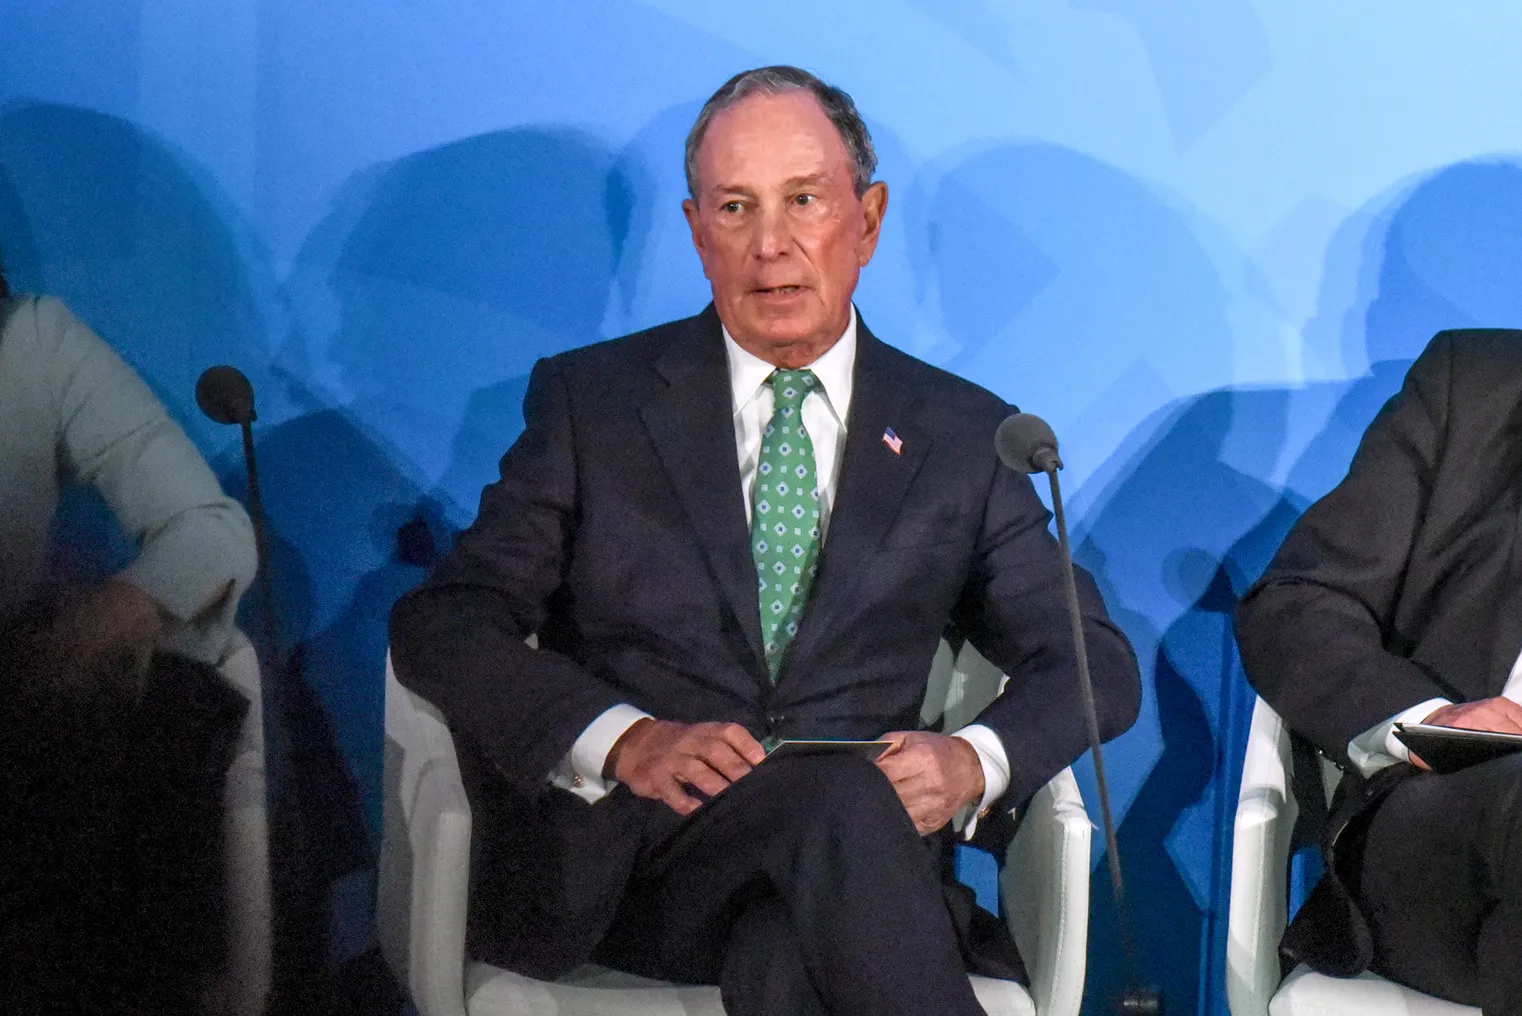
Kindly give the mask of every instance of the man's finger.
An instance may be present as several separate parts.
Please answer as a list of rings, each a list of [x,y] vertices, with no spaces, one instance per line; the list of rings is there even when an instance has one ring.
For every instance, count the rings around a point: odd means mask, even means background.
[[[765,750],[761,745],[745,728],[737,724],[732,723],[723,725],[721,734],[725,743],[743,760],[751,767],[765,760],[766,754]]]
[[[733,743],[727,740],[719,740],[706,745],[700,756],[705,762],[730,782],[734,782],[748,773],[753,765]]]
[[[900,788],[923,777],[923,769],[911,761],[893,763],[882,766],[881,770],[895,788]]]
[[[895,790],[902,799],[905,795],[918,796],[933,792],[934,782],[925,770],[917,768],[910,768],[899,772],[890,772],[885,770],[885,774],[889,779]]]
[[[659,797],[662,801],[679,815],[686,816],[692,814],[702,803],[688,794],[681,783],[674,777],[661,785]]]
[[[1507,732],[1522,733],[1522,706],[1505,697],[1499,697],[1491,700],[1496,710],[1510,726]]]
[[[1475,702],[1444,706],[1433,714],[1438,724],[1464,729],[1484,730],[1506,733],[1522,733],[1522,707],[1506,698],[1493,698]]]
[[[930,756],[929,752],[919,751],[903,742],[900,742],[877,759],[878,766],[895,781],[920,772],[926,769]]]
[[[909,738],[908,732],[894,731],[883,735],[876,740],[889,741],[889,746],[878,756],[877,761],[880,765],[886,759],[893,757],[903,749]]]
[[[731,782],[701,758],[689,758],[679,769],[677,775],[679,780],[695,788],[708,797],[716,796],[728,788]]]

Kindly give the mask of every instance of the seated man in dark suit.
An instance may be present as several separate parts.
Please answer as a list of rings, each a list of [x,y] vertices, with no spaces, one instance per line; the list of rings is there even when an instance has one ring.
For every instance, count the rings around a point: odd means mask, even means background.
[[[1522,1013],[1522,754],[1442,775],[1433,773],[1393,735],[1395,722],[1416,722],[1522,734],[1522,577],[1522,331],[1471,330],[1442,333],[1434,339],[1366,433],[1346,479],[1301,517],[1266,573],[1237,607],[1237,633],[1249,679],[1294,733],[1345,770],[1328,828],[1329,868],[1285,935],[1285,958],[1345,977],[1368,969],[1438,997],[1482,1007],[1490,1015]]]
[[[719,984],[730,1016],[789,1013],[976,1014],[967,968],[1018,977],[1020,963],[999,923],[950,906],[937,857],[954,816],[967,812],[966,831],[1007,843],[1009,813],[1083,752],[1086,741],[1056,545],[1029,480],[1000,466],[992,437],[1011,407],[990,393],[906,356],[873,337],[851,303],[859,272],[873,256],[887,201],[867,131],[848,95],[793,67],[738,74],[706,103],[688,139],[686,214],[715,302],[698,316],[540,361],[525,396],[525,432],[505,456],[476,521],[424,585],[401,600],[392,615],[393,657],[400,680],[442,708],[458,742],[483,852],[472,893],[471,944],[478,955],[529,975],[554,978],[587,959],[666,980]],[[932,657],[950,622],[1009,675],[1006,689],[975,723],[951,736],[916,729]],[[1133,723],[1140,695],[1135,660],[1086,574],[1079,577],[1103,732],[1111,738]],[[770,739],[882,737],[894,745],[877,764],[845,755],[764,760]]]

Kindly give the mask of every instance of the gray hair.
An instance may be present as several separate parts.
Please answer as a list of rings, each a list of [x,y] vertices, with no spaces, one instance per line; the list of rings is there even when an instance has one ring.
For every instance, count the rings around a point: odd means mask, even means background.
[[[810,72],[789,65],[775,65],[741,72],[722,85],[705,103],[687,137],[685,149],[685,173],[689,193],[695,200],[698,194],[697,165],[698,152],[707,130],[714,118],[727,108],[754,94],[776,95],[792,91],[807,91],[813,95],[836,128],[851,160],[854,187],[857,198],[861,197],[870,185],[877,165],[877,158],[869,132],[849,94],[841,89],[827,84]]]

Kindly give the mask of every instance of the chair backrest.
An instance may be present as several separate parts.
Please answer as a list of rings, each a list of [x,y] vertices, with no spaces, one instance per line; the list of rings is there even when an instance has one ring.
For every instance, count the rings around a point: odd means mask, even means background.
[[[269,850],[269,832],[261,673],[257,654],[243,632],[237,632],[220,664],[220,673],[251,702],[229,767],[223,797],[223,833],[228,891],[226,897],[228,940],[222,1010],[231,1016],[256,1016],[264,1010],[272,979],[273,920]]]
[[[998,668],[989,662],[969,643],[964,643],[960,652],[954,654],[947,642],[942,640],[937,650],[928,679],[926,696],[921,711],[922,721],[928,726],[951,733],[972,722],[1002,690],[1008,679]]]
[[[1277,947],[1287,923],[1288,883],[1287,865],[1290,839],[1298,810],[1291,788],[1292,757],[1288,735],[1278,715],[1260,697],[1254,707],[1245,754],[1240,793],[1234,825],[1232,876],[1229,902],[1226,985],[1232,1016],[1265,1016],[1281,976]]]
[[[451,735],[439,711],[397,682],[389,655],[386,667],[383,832],[378,876],[377,923],[382,952],[421,1012],[433,1016],[464,1016],[464,944],[470,856],[471,816]]]

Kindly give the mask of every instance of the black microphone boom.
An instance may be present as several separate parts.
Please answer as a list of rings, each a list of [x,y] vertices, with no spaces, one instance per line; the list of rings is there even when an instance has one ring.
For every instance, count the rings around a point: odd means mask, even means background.
[[[271,580],[268,550],[251,423],[257,418],[252,385],[244,373],[234,366],[218,365],[205,370],[196,383],[196,400],[203,413],[214,422],[240,425],[248,484],[248,510],[254,529],[258,566],[257,574],[265,609],[270,656],[278,661],[280,652],[279,628]]]
[[[1057,474],[1063,465],[1058,454],[1056,436],[1048,423],[1034,414],[1018,413],[1005,419],[996,430],[995,447],[1000,460],[1013,471],[1028,473],[1045,472],[1049,479],[1053,509],[1063,568],[1067,608],[1073,639],[1076,663],[1098,792],[1112,885],[1128,967],[1128,989],[1120,1001],[1118,1011],[1126,1016],[1162,1016],[1163,1004],[1160,990],[1138,987],[1138,964],[1136,946],[1127,908],[1119,852],[1106,780],[1097,714],[1061,492]]]

